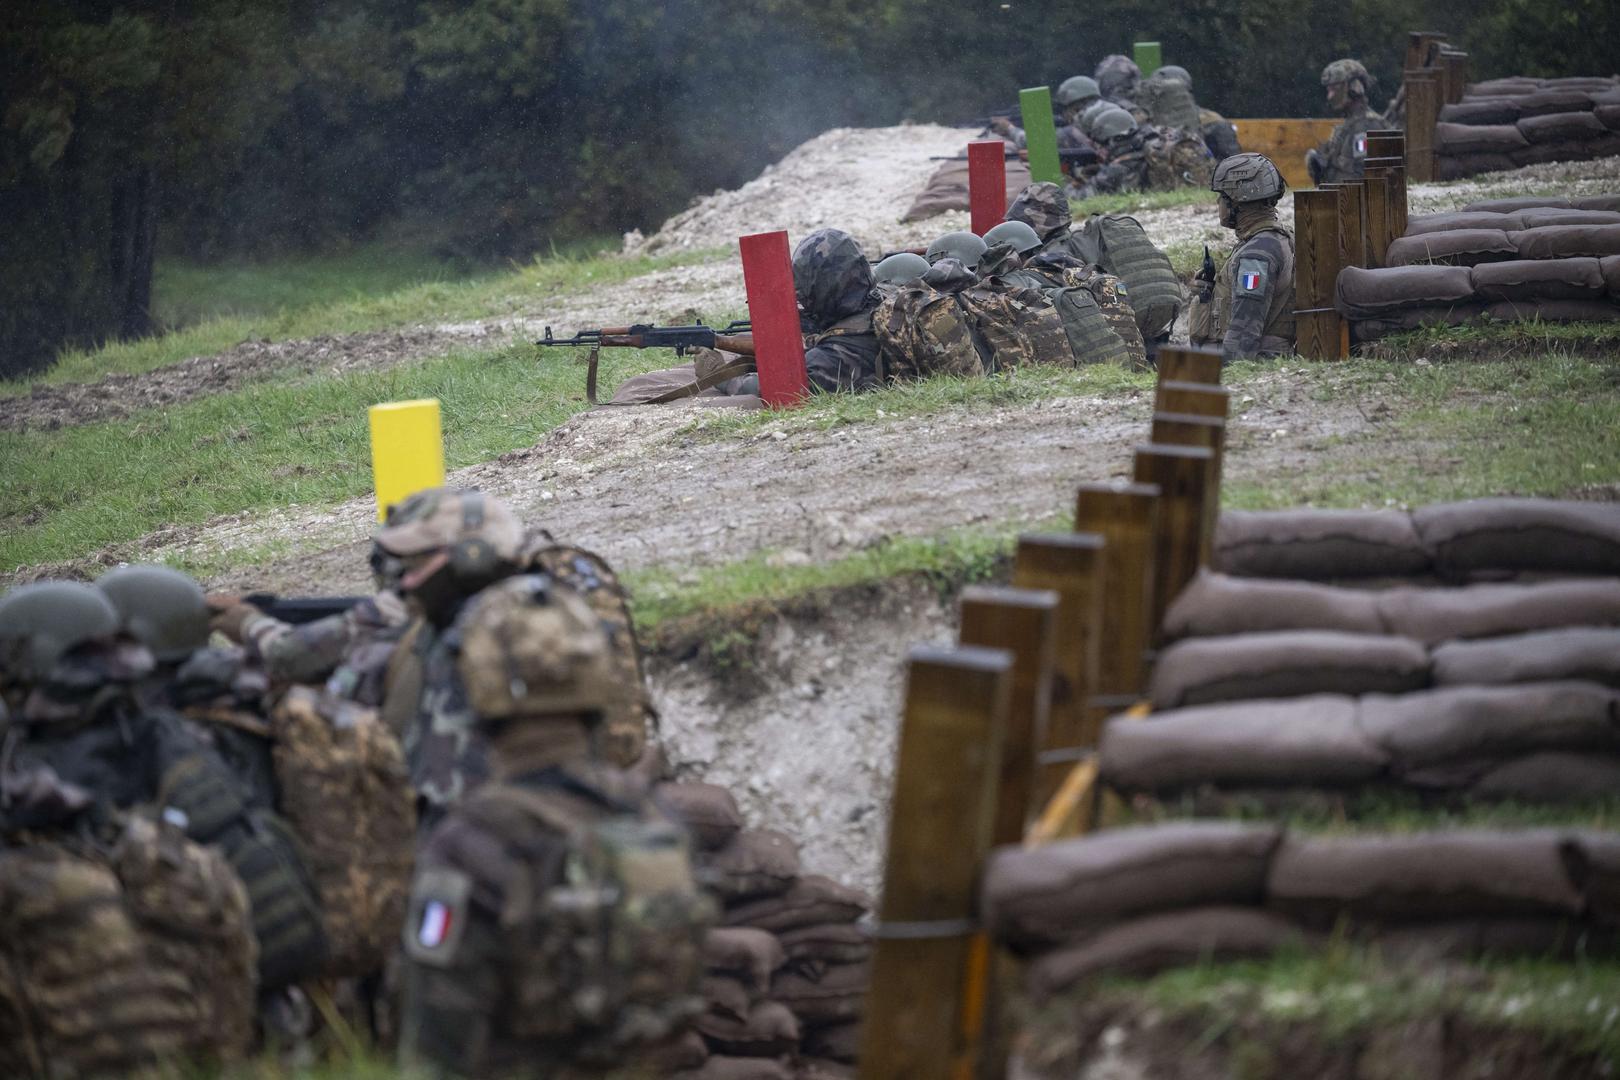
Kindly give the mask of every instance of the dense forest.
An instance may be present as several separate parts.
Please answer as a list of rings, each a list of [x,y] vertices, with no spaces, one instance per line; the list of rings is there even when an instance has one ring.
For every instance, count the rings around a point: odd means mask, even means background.
[[[1408,29],[1441,29],[1473,54],[1476,76],[1609,74],[1620,35],[1620,7],[1611,0],[1481,0],[1471,5],[1420,0],[1266,0],[1117,0],[1110,4],[973,0],[292,0],[9,0],[0,11],[0,236],[0,377],[44,366],[61,346],[148,332],[151,266],[159,251],[203,259],[337,246],[401,226],[442,251],[477,258],[524,257],[554,241],[654,225],[697,193],[738,184],[803,140],[831,126],[963,120],[1013,100],[1018,88],[1090,71],[1099,58],[1148,38],[1193,73],[1201,101],[1231,116],[1320,114],[1319,69],[1335,56],[1356,55],[1393,91]]]

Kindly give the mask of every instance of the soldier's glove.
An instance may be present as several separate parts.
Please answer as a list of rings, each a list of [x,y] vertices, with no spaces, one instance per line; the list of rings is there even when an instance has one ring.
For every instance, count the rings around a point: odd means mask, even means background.
[[[1306,161],[1308,170],[1314,184],[1319,184],[1325,171],[1323,162],[1318,152],[1314,149],[1307,152]]]
[[[259,613],[259,609],[237,597],[214,596],[209,598],[210,615],[210,630],[223,634],[233,642],[242,643],[245,623]]]

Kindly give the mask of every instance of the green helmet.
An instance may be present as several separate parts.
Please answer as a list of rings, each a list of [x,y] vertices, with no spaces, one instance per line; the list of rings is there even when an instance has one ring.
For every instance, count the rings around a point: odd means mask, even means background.
[[[118,612],[120,628],[146,646],[159,661],[180,661],[207,645],[209,634],[209,613],[202,587],[188,575],[164,566],[140,565],[119,568],[101,577],[96,584]]]
[[[927,248],[927,261],[931,265],[944,258],[952,258],[957,260],[970,270],[975,269],[988,246],[985,241],[973,233],[965,231],[953,231],[936,238]]]
[[[459,637],[457,668],[474,712],[483,723],[575,713],[603,716],[630,692],[617,677],[611,660],[612,646],[601,620],[586,601],[571,588],[545,575],[525,575],[505,579],[479,593],[458,621]]]
[[[1091,138],[1100,142],[1129,134],[1136,129],[1137,124],[1129,112],[1116,106],[1111,106],[1101,112],[1094,118],[1091,129]]]
[[[1042,241],[1031,226],[1024,221],[1012,220],[1001,222],[986,232],[983,239],[988,247],[1007,242],[1021,255],[1026,255],[1042,247]]]
[[[1185,68],[1174,65],[1167,65],[1158,68],[1150,78],[1176,81],[1191,89],[1192,81],[1190,74]]]
[[[1100,99],[1088,105],[1083,111],[1079,121],[1080,130],[1089,137],[1093,135],[1093,126],[1096,118],[1109,109],[1118,107],[1109,102]]]
[[[99,590],[78,582],[52,581],[19,586],[0,598],[0,671],[5,671],[8,681],[42,682],[63,655],[77,646],[117,634],[119,616],[110,601]]]
[[[1280,172],[1272,161],[1261,153],[1247,152],[1227,157],[1215,167],[1210,189],[1226,196],[1234,203],[1261,202],[1275,202],[1286,190],[1286,184]]]
[[[1078,75],[1066,79],[1059,87],[1053,99],[1060,106],[1065,108],[1077,103],[1100,97],[1101,92],[1096,80],[1088,76]]]
[[[874,266],[873,277],[879,283],[892,283],[899,284],[909,282],[921,277],[928,270],[929,261],[913,252],[899,252],[888,256]]]
[[[1364,91],[1371,86],[1371,77],[1364,65],[1356,59],[1342,58],[1329,63],[1324,69],[1321,76],[1321,85],[1328,86],[1360,79]]]

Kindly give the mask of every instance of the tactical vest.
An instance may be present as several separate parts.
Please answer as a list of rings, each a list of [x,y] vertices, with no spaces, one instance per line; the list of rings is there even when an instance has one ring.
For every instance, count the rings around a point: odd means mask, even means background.
[[[995,370],[1008,370],[1027,364],[1056,364],[1073,366],[1074,358],[1062,320],[1042,291],[1018,286],[996,276],[991,276],[957,293],[956,298],[967,316],[972,330],[985,344],[994,358]]]
[[[1171,190],[1182,187],[1208,188],[1213,174],[1214,162],[1199,130],[1195,128],[1190,130],[1170,129],[1161,132],[1161,137],[1149,142],[1146,157],[1146,186],[1148,190]]]
[[[1146,349],[1126,287],[1120,278],[1091,267],[1068,268],[1063,275],[1066,286],[1082,290],[1091,297],[1103,319],[1120,343],[1119,355],[1094,360],[1077,357],[1081,363],[1116,362],[1128,368],[1142,369],[1147,366]]]
[[[1161,79],[1145,82],[1138,97],[1146,107],[1152,123],[1161,129],[1175,128],[1184,132],[1197,133],[1200,129],[1200,111],[1188,87],[1179,81]]]
[[[1319,183],[1340,182],[1360,179],[1365,175],[1366,133],[1384,126],[1382,118],[1361,105],[1336,126],[1327,143],[1323,155],[1325,169]]]
[[[1159,339],[1169,332],[1182,302],[1181,284],[1167,256],[1152,244],[1138,221],[1126,215],[1108,214],[1089,217],[1079,235],[1079,249],[1083,252],[1082,259],[1121,279],[1125,283],[1138,326],[1144,339]]]
[[[1260,235],[1271,233],[1283,238],[1284,266],[1279,269],[1273,287],[1260,347],[1263,353],[1292,352],[1295,344],[1296,332],[1293,304],[1294,292],[1294,237],[1291,229],[1280,224],[1262,228],[1236,249],[1223,265],[1217,276],[1207,314],[1201,313],[1191,335],[1192,342],[1218,345],[1224,341],[1230,323],[1236,275],[1245,247]]]
[[[1118,279],[1102,274],[1072,260],[1066,266],[1054,261],[1042,260],[1006,275],[1009,280],[1042,289],[1062,320],[1076,364],[1113,363],[1126,368],[1146,363],[1141,336],[1134,323],[1134,315],[1118,290]],[[1130,338],[1123,339],[1117,321],[1122,316]],[[1113,309],[1105,312],[1104,303]]]
[[[15,835],[18,846],[0,847],[0,1076],[46,1078],[122,1075],[148,1065],[191,1059],[229,1061],[244,1055],[253,1037],[255,943],[248,926],[247,901],[242,885],[218,855],[185,840],[176,830],[120,815],[109,845],[91,844],[81,837]]]
[[[939,374],[958,376],[979,376],[985,373],[984,364],[974,344],[967,320],[954,296],[938,291],[920,279],[888,292],[874,313],[873,322],[889,377],[896,380],[920,379]]]

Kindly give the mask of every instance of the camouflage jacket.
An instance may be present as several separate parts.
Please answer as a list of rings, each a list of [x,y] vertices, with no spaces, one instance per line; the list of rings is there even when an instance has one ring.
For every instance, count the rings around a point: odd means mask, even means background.
[[[795,290],[801,312],[801,326],[807,336],[806,369],[812,388],[825,392],[871,390],[881,385],[878,342],[870,319],[879,302],[871,267],[861,249],[850,235],[835,229],[819,229],[801,241],[793,256]]]
[[[1196,299],[1190,318],[1190,339],[1193,344],[1220,345],[1225,361],[1252,356],[1291,354],[1295,348],[1294,283],[1294,240],[1292,231],[1278,222],[1275,208],[1247,205],[1241,208],[1237,232],[1239,244],[1223,265],[1212,288]]]
[[[424,833],[461,797],[484,782],[490,774],[487,741],[476,728],[475,717],[456,667],[459,638],[456,625],[442,631],[420,617],[413,622],[398,644],[388,666],[381,715],[401,741],[412,783],[418,797],[418,818]]]
[[[327,681],[330,692],[371,706],[380,703],[380,673],[389,653],[410,622],[405,604],[397,594],[385,591],[364,599],[346,612],[301,625],[292,625],[265,614],[252,615],[243,625],[243,643],[251,659],[259,663],[274,682],[312,684]]]
[[[1104,194],[1121,194],[1144,190],[1147,186],[1149,140],[1158,136],[1150,134],[1151,129],[1138,128],[1129,134],[1110,140],[1105,145],[1107,160],[1087,182],[1079,188],[1074,197],[1082,199]]]
[[[1365,175],[1366,133],[1384,126],[1382,116],[1368,109],[1365,103],[1357,101],[1324,144],[1313,152],[1313,173],[1317,183],[1340,182],[1359,179]]]

